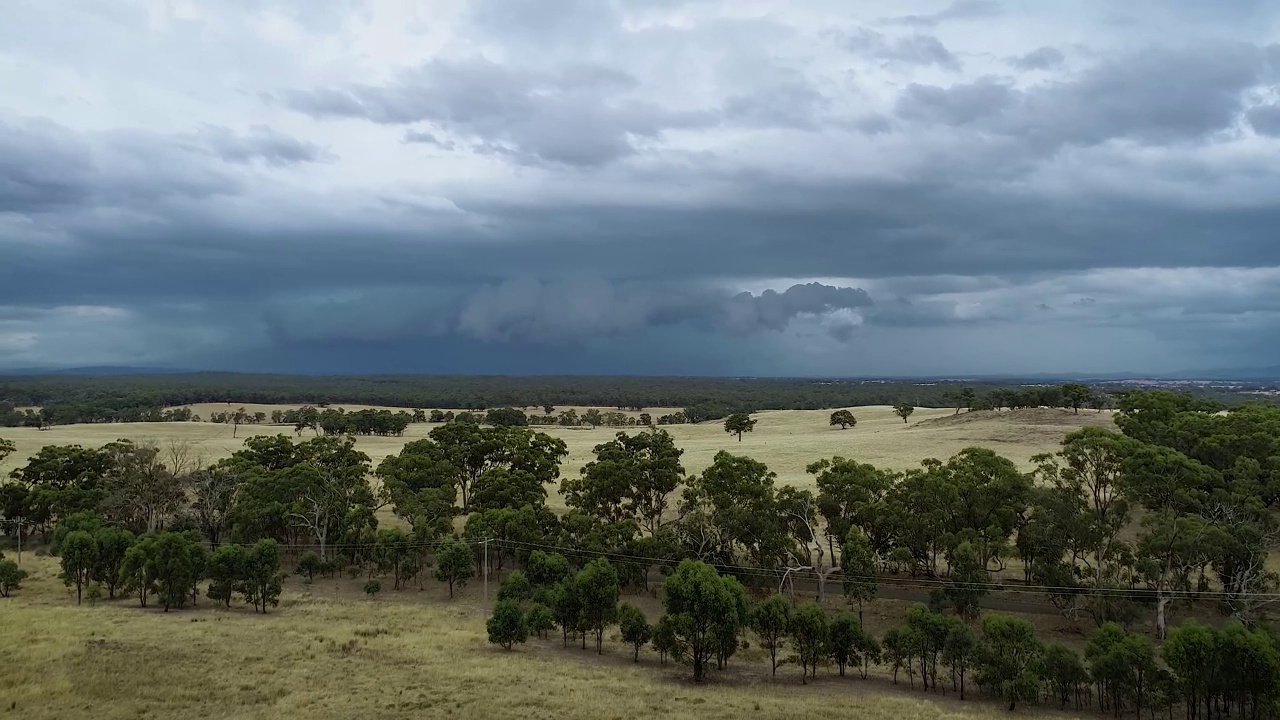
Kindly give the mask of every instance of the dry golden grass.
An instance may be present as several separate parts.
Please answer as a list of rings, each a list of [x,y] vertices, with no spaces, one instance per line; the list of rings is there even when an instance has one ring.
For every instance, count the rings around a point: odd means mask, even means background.
[[[953,414],[952,410],[919,408],[905,424],[886,405],[852,408],[859,425],[846,430],[828,426],[829,411],[770,411],[757,414],[757,427],[740,442],[717,422],[666,427],[684,451],[683,462],[688,473],[700,473],[720,450],[748,455],[769,465],[782,483],[812,488],[815,483],[804,467],[818,459],[839,455],[893,469],[909,469],[928,457],[946,458],[973,444],[993,448],[1029,470],[1032,455],[1056,450],[1065,434],[1086,424],[1113,426],[1110,413],[1039,410]],[[26,458],[48,444],[76,444],[96,446],[121,438],[159,442],[184,441],[195,445],[207,460],[217,460],[241,448],[247,436],[282,433],[293,435],[292,427],[265,425],[241,425],[234,439],[232,426],[201,422],[191,423],[84,424],[54,427],[44,431],[28,428],[0,428],[0,437],[14,440],[18,451],[0,466],[0,476],[24,463]],[[570,453],[562,468],[566,476],[576,476],[584,464],[592,459],[592,447],[613,437],[616,429],[574,429],[538,426],[542,430],[565,440]],[[356,446],[371,456],[375,465],[413,439],[423,438],[436,424],[412,424],[403,438],[361,437]],[[203,417],[240,405],[211,404],[192,407]],[[267,412],[287,406],[245,405],[246,410]],[[559,495],[551,489],[550,505],[560,507]]]
[[[319,580],[311,587],[290,579],[280,607],[264,617],[240,608],[224,610],[202,600],[201,607],[168,613],[140,609],[130,600],[78,607],[58,579],[53,558],[26,556],[23,564],[34,576],[14,597],[0,602],[0,712],[23,718],[345,718],[635,718],[852,717],[873,719],[1006,717],[998,704],[927,699],[882,681],[835,677],[833,671],[802,687],[789,667],[773,682],[759,659],[734,661],[738,667],[753,661],[759,668],[696,686],[686,679],[687,671],[672,665],[662,667],[648,650],[637,666],[618,642],[607,643],[604,658],[575,649],[562,650],[559,640],[532,641],[509,654],[486,643],[478,583],[450,602],[439,583],[428,581],[426,589],[387,593],[375,600],[354,596],[352,581]]]

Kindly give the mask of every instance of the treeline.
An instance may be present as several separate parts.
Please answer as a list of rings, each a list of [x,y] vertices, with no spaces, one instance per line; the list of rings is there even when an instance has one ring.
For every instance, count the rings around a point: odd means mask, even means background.
[[[1104,623],[1088,640],[1083,656],[1063,643],[1042,641],[1029,621],[997,614],[983,616],[977,633],[966,619],[917,604],[908,611],[904,622],[878,637],[866,630],[859,616],[847,610],[831,614],[814,601],[798,605],[780,594],[767,594],[755,603],[739,578],[696,560],[684,560],[666,580],[663,596],[664,614],[652,624],[635,605],[620,601],[622,579],[612,562],[598,557],[574,573],[566,556],[536,550],[528,554],[525,571],[513,571],[504,580],[487,627],[489,641],[507,649],[559,627],[566,648],[571,639],[591,640],[599,653],[607,630],[616,625],[620,639],[637,662],[643,648],[650,647],[664,665],[668,658],[690,665],[694,680],[704,679],[712,670],[724,670],[750,635],[767,654],[775,677],[780,665],[797,665],[802,683],[817,676],[820,667],[868,678],[874,665],[887,669],[896,685],[902,679],[926,692],[955,693],[964,701],[974,684],[986,698],[1007,701],[1010,711],[1022,704],[1126,714],[1172,717],[1176,707],[1188,718],[1275,717],[1280,699],[1280,641],[1274,633],[1233,623],[1220,630],[1190,621],[1172,630],[1158,650],[1146,635],[1130,632],[1118,623]]]
[[[149,421],[165,408],[200,403],[325,404],[352,403],[403,407],[485,409],[498,407],[589,406],[637,410],[658,407],[683,409],[687,423],[718,419],[733,413],[777,409],[823,409],[865,405],[886,405],[904,401],[922,407],[953,407],[966,388],[990,407],[1060,405],[1052,396],[1056,387],[1048,388],[1049,397],[1030,398],[1039,387],[1004,384],[927,383],[785,379],[622,377],[385,376],[367,377],[317,377],[197,373],[176,375],[107,377],[81,376],[13,376],[0,378],[0,424],[12,426],[26,423],[25,414],[12,410],[16,406],[41,406],[48,423]],[[1240,400],[1225,393],[1216,399]],[[991,394],[1002,389],[1019,395]]]

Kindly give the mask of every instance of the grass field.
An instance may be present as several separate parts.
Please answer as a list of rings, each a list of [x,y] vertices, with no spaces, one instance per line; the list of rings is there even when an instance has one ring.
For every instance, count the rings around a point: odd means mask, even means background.
[[[720,449],[747,455],[764,462],[777,473],[780,483],[813,488],[813,478],[804,471],[809,462],[838,454],[887,468],[906,469],[929,457],[946,458],[971,445],[990,447],[1029,470],[1032,455],[1056,450],[1065,434],[1084,425],[1112,426],[1112,414],[1041,409],[1010,412],[978,412],[955,415],[952,410],[918,409],[905,424],[886,406],[852,408],[859,425],[846,430],[828,426],[829,411],[774,411],[758,413],[756,429],[739,441],[716,422],[665,427],[684,451],[683,462],[688,473],[701,472]],[[58,426],[42,431],[29,428],[0,428],[0,437],[14,440],[18,451],[0,466],[0,474],[24,463],[26,458],[46,444],[78,444],[96,447],[119,438],[163,442],[185,441],[195,445],[209,462],[228,455],[242,447],[245,436],[294,432],[291,426],[241,425],[234,439],[232,426],[205,422],[176,423],[93,424]],[[616,429],[535,428],[564,439],[570,451],[561,471],[567,476],[576,476],[583,465],[592,459],[592,447],[613,437]],[[356,447],[371,456],[375,465],[413,439],[424,437],[436,424],[412,424],[402,438],[361,437]],[[202,418],[230,407],[222,404],[191,406]],[[245,410],[266,412],[288,406],[250,405]],[[561,507],[559,494],[551,488],[549,502],[554,507]]]
[[[637,666],[620,642],[606,642],[605,656],[561,645],[560,639],[532,640],[509,654],[486,643],[480,584],[472,583],[452,602],[441,584],[428,580],[425,589],[387,593],[373,600],[358,595],[358,581],[317,580],[313,586],[289,579],[280,607],[263,617],[239,607],[227,611],[203,599],[199,607],[170,613],[138,608],[132,599],[75,607],[73,595],[57,580],[55,559],[26,555],[23,566],[34,575],[15,596],[0,603],[0,715],[27,718],[424,718],[688,718],[839,717],[912,719],[1007,717],[1000,704],[930,698],[875,677],[867,681],[823,671],[809,686],[799,685],[796,667],[783,667],[774,681],[760,651],[745,652],[703,686],[691,684],[683,667],[660,664],[648,649]],[[645,597],[651,617],[657,604]]]

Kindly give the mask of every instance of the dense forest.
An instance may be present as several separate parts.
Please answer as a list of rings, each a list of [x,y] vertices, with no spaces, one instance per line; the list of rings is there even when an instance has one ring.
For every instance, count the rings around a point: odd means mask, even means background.
[[[1019,385],[1011,383],[911,382],[859,380],[596,376],[405,376],[321,377],[213,373],[146,376],[0,376],[0,426],[94,422],[134,422],[186,420],[165,411],[176,406],[210,402],[325,405],[335,403],[354,403],[412,408],[489,408],[569,405],[626,408],[682,408],[688,421],[716,420],[732,413],[777,409],[821,409],[905,402],[919,407],[1066,406],[1071,399],[1061,396],[1058,385]],[[1231,404],[1244,398],[1231,393],[1202,390],[1197,392]],[[1123,389],[1122,385],[1099,387],[1098,400]],[[27,414],[14,408],[37,406],[43,411]]]

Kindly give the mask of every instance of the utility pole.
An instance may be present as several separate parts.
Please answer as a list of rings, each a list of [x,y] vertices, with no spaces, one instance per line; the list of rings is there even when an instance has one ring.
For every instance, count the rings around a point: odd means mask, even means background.
[[[487,606],[489,598],[488,587],[489,572],[488,550],[490,539],[487,538],[480,543],[484,546],[483,557],[483,585],[484,601]]]

